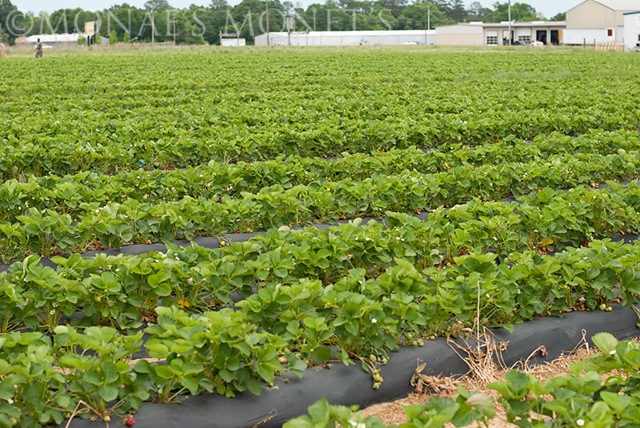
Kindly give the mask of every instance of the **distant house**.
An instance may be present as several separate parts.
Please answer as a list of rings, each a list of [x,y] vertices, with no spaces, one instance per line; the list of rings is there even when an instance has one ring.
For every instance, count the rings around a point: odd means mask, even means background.
[[[638,0],[586,0],[566,11],[566,29],[563,36],[563,43],[569,45],[591,45],[603,43],[609,43],[622,44],[624,39],[624,13],[637,11],[640,3]]]

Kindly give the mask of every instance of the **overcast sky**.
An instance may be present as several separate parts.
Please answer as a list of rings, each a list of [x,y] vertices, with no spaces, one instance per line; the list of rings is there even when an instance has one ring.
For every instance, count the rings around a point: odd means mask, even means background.
[[[12,4],[18,7],[19,11],[26,12],[30,11],[37,13],[43,11],[50,13],[58,9],[71,8],[80,8],[93,11],[106,9],[112,5],[126,3],[138,7],[142,7],[147,0],[32,0],[11,0]],[[518,0],[524,3],[528,3],[535,8],[537,12],[541,12],[544,16],[548,18],[565,11],[579,3],[581,0]],[[192,4],[205,6],[210,4],[210,0],[169,0],[170,5],[177,8],[185,8]],[[325,0],[291,0],[295,4],[300,3],[303,8],[313,3],[323,3]],[[479,0],[481,4],[487,7],[491,7],[495,0]],[[238,4],[241,0],[227,0],[230,5]],[[465,0],[467,6],[474,0]],[[500,0],[500,2],[505,2],[508,0]]]

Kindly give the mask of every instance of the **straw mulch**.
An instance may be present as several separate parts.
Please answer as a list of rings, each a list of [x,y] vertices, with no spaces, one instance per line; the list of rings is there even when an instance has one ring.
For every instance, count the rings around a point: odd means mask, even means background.
[[[362,410],[362,415],[376,417],[388,425],[392,424],[396,425],[405,422],[406,418],[403,410],[403,406],[422,404],[435,396],[445,397],[456,395],[456,386],[461,386],[470,391],[478,391],[495,399],[498,394],[494,391],[486,388],[487,384],[494,381],[503,380],[504,373],[512,368],[524,371],[543,381],[550,378],[570,373],[570,365],[591,355],[598,350],[589,347],[585,340],[573,351],[556,359],[552,362],[540,365],[532,365],[529,361],[525,361],[513,367],[505,367],[500,358],[500,347],[505,344],[497,344],[490,335],[484,333],[478,345],[467,348],[452,343],[452,347],[460,356],[466,360],[470,368],[469,372],[460,378],[446,378],[434,376],[415,375],[413,379],[415,385],[422,380],[421,388],[424,392],[420,394],[413,393],[406,397],[393,402],[377,404]],[[496,402],[495,406],[497,414],[489,426],[495,428],[516,427],[506,421],[506,417],[500,405]],[[544,356],[545,350],[542,346],[532,353],[531,358],[536,354]]]

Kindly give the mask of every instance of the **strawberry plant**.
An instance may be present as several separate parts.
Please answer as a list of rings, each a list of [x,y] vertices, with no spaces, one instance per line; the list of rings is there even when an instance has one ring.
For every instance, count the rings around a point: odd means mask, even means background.
[[[70,326],[59,326],[55,328],[54,352],[58,357],[56,363],[61,370],[68,385],[68,395],[74,403],[83,402],[86,406],[82,411],[93,413],[100,417],[106,417],[116,410],[120,412],[134,409],[149,398],[149,392],[142,382],[136,381],[136,377],[129,365],[133,354],[139,350],[142,344],[142,332],[129,336],[119,335],[115,329],[108,327],[86,327],[82,333]]]
[[[13,426],[17,425],[39,427],[53,423],[60,424],[64,415],[73,410],[74,402],[66,390],[66,379],[63,373],[56,369],[51,339],[47,336],[35,332],[22,334],[17,332],[0,335],[0,414],[0,422],[5,426]]]
[[[147,399],[166,402],[187,394],[214,393],[231,396],[246,390],[257,393],[287,371],[301,377],[308,366],[330,362],[360,363],[378,388],[382,381],[378,366],[399,346],[419,345],[426,337],[444,335],[479,321],[484,326],[504,325],[575,310],[608,310],[613,302],[632,304],[640,293],[639,246],[613,243],[607,237],[640,232],[639,218],[640,122],[637,111],[638,90],[629,86],[628,72],[635,65],[632,57],[579,54],[552,55],[449,52],[425,55],[386,51],[354,51],[339,57],[332,51],[286,52],[289,68],[272,68],[285,53],[252,51],[251,58],[240,52],[213,62],[200,52],[135,56],[75,56],[34,68],[19,59],[5,63],[0,162],[0,260],[14,263],[0,274],[0,371],[0,425],[36,426],[56,422],[73,410],[107,420],[116,413],[128,427],[136,422],[129,413]],[[608,380],[615,388],[596,391],[595,376],[541,385],[514,373],[502,387],[513,418],[524,426],[532,422],[522,409],[593,424],[635,424],[630,376]],[[410,410],[410,427],[485,422],[491,413],[485,399],[461,390],[459,396]],[[300,426],[336,422],[349,427],[366,422],[349,411],[320,403]],[[82,252],[166,241],[167,251],[133,255],[83,257]],[[175,246],[173,240],[260,232],[245,243],[221,236],[218,249]],[[88,83],[75,69],[89,65],[106,70]],[[54,85],[39,78],[44,73],[63,77]],[[143,347],[153,359],[130,361]],[[630,346],[614,350],[629,359],[635,352]],[[534,68],[537,85],[521,84]],[[43,257],[51,257],[57,268],[45,267]]]

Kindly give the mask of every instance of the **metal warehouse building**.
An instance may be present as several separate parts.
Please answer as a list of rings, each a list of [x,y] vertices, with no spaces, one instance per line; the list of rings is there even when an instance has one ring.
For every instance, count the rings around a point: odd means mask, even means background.
[[[290,34],[286,32],[272,32],[259,35],[255,37],[255,46],[264,46],[268,45],[275,46],[355,46],[362,45],[369,46],[415,44],[434,44],[436,39],[435,30],[378,30],[374,31],[323,31],[293,32]]]
[[[28,45],[33,49],[36,45],[39,38],[44,47],[54,48],[55,47],[65,47],[63,48],[73,47],[78,45],[78,39],[85,36],[80,34],[75,33],[73,34],[50,34],[34,35],[27,37],[21,37],[15,40],[17,45]]]
[[[640,7],[640,0],[586,0],[566,11],[566,29],[564,33],[564,45],[592,45],[601,43],[622,44],[624,40],[624,12],[636,12]]]

